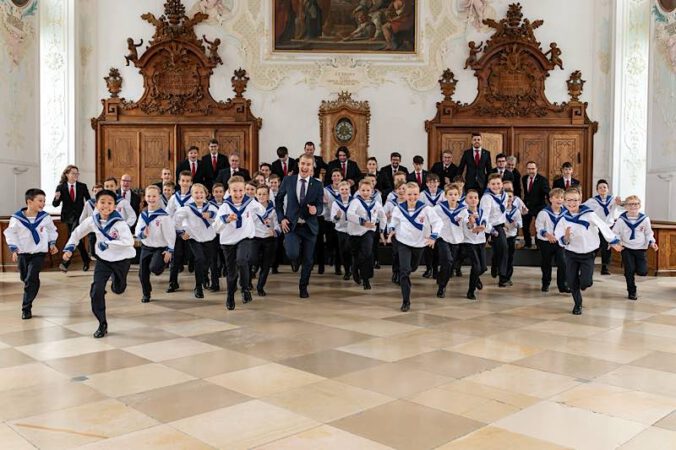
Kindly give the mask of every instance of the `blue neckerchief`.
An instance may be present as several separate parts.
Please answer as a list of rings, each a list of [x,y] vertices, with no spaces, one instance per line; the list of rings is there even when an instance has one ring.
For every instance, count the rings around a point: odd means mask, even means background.
[[[427,199],[431,204],[432,206],[436,206],[438,201],[441,196],[441,191],[439,190],[438,189],[436,194],[433,198],[428,190],[425,190],[423,191]]]
[[[208,203],[216,207],[216,208],[220,208],[223,202],[222,201],[220,205],[214,198],[210,199]]]
[[[368,221],[371,222],[372,220],[372,211],[376,205],[376,201],[373,199],[371,199],[371,205],[367,204],[365,200],[359,195],[355,196],[355,198],[359,201],[366,212],[368,217]]]
[[[396,196],[389,199],[391,200],[388,200],[396,206],[399,206],[398,199]]]
[[[631,230],[630,240],[634,240],[636,236],[635,235],[636,230],[641,223],[645,220],[647,216],[640,212],[638,218],[634,219],[629,218],[626,211],[619,216]],[[635,222],[631,221],[635,220]]]
[[[164,194],[162,192],[161,197],[161,198],[164,204],[167,205],[168,201],[168,200]]]
[[[458,201],[458,205],[465,205],[465,199],[466,195],[464,194],[463,193]]]
[[[470,216],[471,215],[477,214],[477,218],[475,226],[481,226],[483,223],[484,227],[487,223],[483,216],[484,212],[483,208],[477,207],[477,211],[475,212],[470,211],[468,207],[467,209]]]
[[[343,212],[343,214],[346,214],[350,204],[354,197],[350,196],[347,202],[347,205],[344,205],[342,199],[342,198],[337,199],[334,203],[338,205],[338,206]]]
[[[504,203],[506,199],[506,195],[503,191],[499,196],[494,194],[493,193],[493,192],[488,189],[484,192],[488,194],[489,194],[493,199],[499,206],[501,213],[504,213],[506,210]]]
[[[326,191],[333,197],[335,201],[340,201],[341,196],[339,192],[334,191],[333,187],[330,185],[325,188]]]
[[[237,217],[236,224],[236,228],[242,228],[242,217],[245,210],[248,204],[253,200],[246,195],[243,196],[241,207],[237,208],[230,198],[228,198],[223,201],[228,204],[231,210]],[[223,221],[225,221],[226,216],[222,216]]]
[[[142,211],[140,217],[144,224],[138,231],[138,236],[143,236],[143,232],[150,224],[153,220],[159,217],[168,215],[165,210],[160,208],[160,209],[151,212],[147,210]]]
[[[27,218],[23,209],[13,214],[12,217],[18,220],[23,226],[29,230],[36,245],[40,244],[40,236],[37,230],[40,224],[48,215],[45,211],[39,211],[36,216],[34,222],[32,222]]]
[[[406,202],[399,204],[399,208],[404,217],[417,229],[421,231],[423,230],[423,224],[415,222],[416,219],[424,209],[426,205],[422,201],[417,201],[413,214],[409,214],[408,207]]]
[[[439,203],[439,205],[444,213],[449,219],[453,225],[460,226],[457,217],[462,211],[466,209],[466,207],[458,204],[455,209],[451,210],[450,206],[448,201],[443,201]]]
[[[567,210],[564,214],[566,221],[584,226],[586,230],[589,228],[590,224],[588,221],[582,220],[582,216],[594,211],[590,208],[583,205],[580,208],[578,214],[574,215]]]
[[[96,202],[95,198],[91,198],[88,200],[87,201],[90,206],[92,210],[92,212],[95,208],[95,204]]]
[[[174,195],[175,198],[180,207],[181,207],[185,206],[187,202],[191,199],[191,194],[189,193],[184,196],[186,197],[181,198],[181,194],[178,190]]]
[[[602,208],[604,212],[605,216],[608,216],[610,212],[609,209],[610,205],[613,201],[614,200],[611,194],[609,194],[606,201],[602,200],[601,196],[597,195],[593,197],[596,201]]]
[[[564,216],[567,211],[566,207],[561,206],[561,211],[558,215],[552,210],[551,206],[548,206],[544,208],[544,210],[548,215],[552,223],[553,227],[552,229],[556,229],[556,227],[561,218]]]
[[[264,214],[262,215],[258,215],[257,213],[257,216],[262,223],[264,224],[265,222],[265,220],[267,220],[270,214],[274,209],[274,207],[270,201],[269,203]]]
[[[112,236],[108,234],[116,222],[125,221],[117,211],[113,211],[109,216],[106,222],[101,226],[101,218],[100,213],[95,214],[93,218],[94,223],[99,232],[108,240],[115,240]]]
[[[193,214],[200,218],[204,224],[207,229],[211,226],[210,222],[202,216],[203,212],[210,212],[212,217],[213,217],[213,213],[208,209],[208,204],[204,204],[201,208],[196,206],[195,204],[192,204],[188,205]]]
[[[517,212],[518,212],[518,208],[514,207],[513,206],[511,210],[506,212],[506,220],[511,224],[513,224],[515,221],[514,217]]]
[[[116,198],[116,207],[120,202],[120,201],[124,199],[125,198],[120,195],[122,194],[118,194]]]

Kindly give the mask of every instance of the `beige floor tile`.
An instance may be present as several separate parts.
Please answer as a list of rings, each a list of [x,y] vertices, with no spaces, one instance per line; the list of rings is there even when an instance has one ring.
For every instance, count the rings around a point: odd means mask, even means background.
[[[264,397],[324,380],[324,378],[319,376],[278,364],[270,363],[241,370],[227,373],[208,378],[207,381],[241,393],[253,397]]]
[[[534,438],[521,434],[512,432],[493,426],[488,426],[441,446],[435,450],[484,450],[507,449],[530,450],[567,450],[567,447],[563,447],[546,441]]]
[[[665,429],[676,431],[676,411],[673,412],[654,424],[656,426]]]
[[[378,443],[327,425],[323,425],[256,448],[255,450],[323,450],[346,449],[373,450],[392,450],[391,448]]]
[[[36,448],[22,437],[22,436],[7,425],[3,423],[4,424],[0,424],[0,442],[5,449],[18,450],[33,450]]]
[[[9,390],[0,392],[0,405],[8,406],[0,408],[0,420],[11,420],[40,414],[105,399],[101,393],[83,384],[64,380],[58,381],[46,382],[28,387]]]
[[[623,346],[615,343],[580,339],[571,339],[566,342],[555,346],[551,349],[562,352],[579,355],[622,364],[626,364],[649,354],[652,350],[643,348]]]
[[[439,386],[439,389],[461,392],[465,394],[469,394],[513,406],[520,409],[530,406],[540,401],[539,398],[518,393],[489,386],[473,382],[465,379]]]
[[[197,319],[162,325],[160,328],[180,336],[187,337],[195,336],[210,333],[234,329],[239,327],[239,326],[220,321],[209,319]]]
[[[280,361],[278,363],[300,370],[328,378],[337,377],[352,372],[383,364],[383,361],[365,357],[337,350],[332,349]]]
[[[425,353],[396,362],[398,366],[404,366],[454,378],[461,378],[500,366],[502,363],[494,361],[445,350],[439,350],[431,352]]]
[[[194,438],[166,425],[160,425],[113,438],[100,441],[78,448],[82,450],[117,450],[121,449],[146,450],[209,450],[214,448]]]
[[[93,375],[84,383],[110,397],[118,397],[137,393],[172,385],[192,380],[192,377],[176,370],[157,364],[148,364]]]
[[[374,392],[331,380],[321,382],[286,391],[264,398],[266,402],[285,408],[295,413],[303,415],[322,423],[328,422],[342,418],[393,400],[393,398]]]
[[[63,358],[48,360],[43,363],[69,376],[82,376],[146,364],[150,363],[150,361],[119,349],[116,349]]]
[[[619,367],[619,364],[592,358],[576,355],[548,350],[513,363],[515,365],[566,375],[572,377],[590,380],[609,372]]]
[[[451,440],[481,427],[481,423],[469,419],[405,401],[397,400],[329,424],[335,427],[400,450],[418,450],[435,448]]]
[[[451,378],[416,369],[409,368],[395,364],[384,364],[375,367],[355,372],[336,378],[337,381],[381,393],[390,397],[399,398],[408,396],[452,381]]]
[[[494,400],[471,394],[458,391],[452,391],[439,388],[436,388],[410,396],[406,400],[449,413],[454,414],[487,424],[514,413],[520,410],[518,407]]]
[[[206,378],[225,373],[248,368],[268,363],[268,361],[248,355],[225,349],[217,351],[193,355],[180,358],[163,361],[163,365],[174,368],[193,376],[200,378]]]
[[[63,340],[75,337],[79,337],[79,334],[60,326],[50,326],[40,328],[18,331],[11,333],[7,333],[0,335],[0,341],[13,346],[20,346],[33,344],[48,341],[56,341]]]
[[[20,365],[27,364],[36,361],[27,355],[16,350],[12,348],[5,348],[0,350],[0,369]]]
[[[171,426],[214,447],[232,450],[243,450],[269,443],[320,425],[308,418],[293,413],[289,411],[258,400],[251,401],[173,422]]]
[[[604,414],[629,420],[647,425],[651,425],[676,410],[676,398],[656,395],[598,383],[588,383],[562,393],[551,399],[554,401]]]
[[[496,422],[495,426],[567,447],[583,450],[592,450],[613,449],[639,434],[646,426],[633,422],[596,413],[583,409],[570,407],[555,403],[544,401]]]
[[[71,408],[21,419],[12,423],[12,427],[38,448],[43,449],[54,449],[69,448],[124,434],[146,428],[155,425],[156,421],[131,408],[116,400],[110,399]]]
[[[505,365],[494,369],[468,377],[467,380],[478,383],[531,396],[542,398],[546,398],[571,388],[579,384],[575,379],[570,377],[541,371],[533,369],[519,367],[511,365]]]
[[[421,328],[413,325],[397,323],[385,320],[367,320],[346,324],[336,325],[337,328],[363,333],[369,335],[382,337],[391,336],[416,330]]]
[[[667,395],[672,397],[676,397],[676,374],[670,372],[666,372],[639,367],[627,366],[623,366],[595,380],[598,382],[661,395]]]
[[[667,325],[643,321],[645,322],[637,322],[629,323],[624,326],[625,330],[634,333],[638,333],[652,335],[669,338],[676,339],[676,326]]]
[[[545,321],[523,328],[526,330],[540,331],[542,332],[555,334],[564,336],[581,337],[589,337],[606,331],[606,328],[559,321]]]
[[[676,432],[653,427],[647,429],[620,447],[619,450],[644,450],[649,449],[672,450],[676,450]]]
[[[146,359],[156,362],[204,353],[221,350],[218,347],[201,342],[188,338],[180,338],[165,341],[143,344],[138,346],[126,347],[125,351]]]
[[[40,363],[29,363],[0,369],[0,392],[15,389],[56,382],[67,379],[64,375]]]
[[[540,352],[544,350],[534,345],[526,345],[511,343],[489,338],[475,340],[467,343],[451,347],[448,350],[469,355],[502,362],[511,362],[522,359]]]
[[[636,360],[631,363],[632,366],[636,366],[668,372],[676,373],[676,353],[659,352],[655,352]]]
[[[382,337],[337,348],[339,350],[370,358],[391,362],[396,361],[438,349],[435,345],[411,341],[412,342],[399,341],[383,338]]]
[[[17,347],[16,349],[37,360],[45,361],[43,360],[62,358],[74,356],[113,349],[113,347],[105,343],[105,339],[94,339],[90,337],[77,337],[58,341],[46,342]]]

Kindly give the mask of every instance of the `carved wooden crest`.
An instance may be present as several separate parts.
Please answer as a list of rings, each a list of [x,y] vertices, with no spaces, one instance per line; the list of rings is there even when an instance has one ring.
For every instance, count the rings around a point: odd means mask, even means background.
[[[349,92],[342,91],[336,100],[322,100],[319,110],[319,117],[322,155],[325,160],[335,160],[335,151],[341,146],[347,146],[350,150],[352,160],[356,161],[360,168],[365,169],[368,152],[370,117],[370,107],[368,102],[354,100]]]

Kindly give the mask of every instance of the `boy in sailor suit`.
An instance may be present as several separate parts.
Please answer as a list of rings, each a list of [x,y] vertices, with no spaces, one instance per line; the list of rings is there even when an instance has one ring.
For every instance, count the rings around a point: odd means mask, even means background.
[[[225,260],[220,248],[219,236],[217,234],[212,242],[212,260],[210,264],[210,278],[209,291],[214,292],[220,292],[220,275],[226,276]],[[213,184],[212,189],[212,197],[208,202],[218,210],[223,204],[225,196],[225,187],[222,183],[218,182]]]
[[[398,208],[399,204],[406,202],[406,181],[398,181],[395,185],[394,190],[389,194],[394,194],[394,198],[389,196],[384,206],[384,210],[389,223],[391,219],[394,209]],[[392,282],[399,285],[399,260],[396,237],[393,237],[393,239],[386,241],[391,243],[392,257]],[[389,230],[385,230],[387,234]]]
[[[226,306],[228,310],[235,310],[234,294],[236,290],[239,275],[239,282],[242,293],[242,300],[245,304],[253,301],[249,290],[250,280],[250,265],[253,261],[254,251],[254,240],[256,229],[255,222],[256,214],[264,215],[266,211],[256,200],[245,195],[245,183],[243,178],[239,176],[233,176],[228,181],[230,197],[226,199],[217,214],[213,227],[220,236],[221,248],[225,256],[227,269],[227,291]]]
[[[535,223],[536,237],[536,243],[541,255],[541,263],[542,279],[541,292],[548,292],[552,277],[552,258],[554,258],[557,268],[557,286],[560,293],[571,293],[566,283],[566,267],[563,247],[559,246],[554,231],[559,221],[567,210],[563,207],[564,199],[564,191],[560,188],[553,188],[549,194],[549,198],[551,205],[546,207],[538,213]]]
[[[444,298],[447,285],[458,257],[459,250],[464,238],[462,227],[462,221],[466,219],[467,215],[467,211],[465,206],[459,204],[460,190],[456,184],[451,184],[446,187],[445,192],[446,200],[439,201],[433,209],[442,220],[443,224],[440,234],[440,239],[438,239],[436,245],[439,255],[439,261],[441,268],[437,280],[438,287],[437,294],[437,298]]]
[[[191,186],[191,194],[193,202],[178,209],[175,214],[175,223],[178,236],[177,240],[181,239],[186,243],[194,258],[195,287],[193,291],[195,298],[200,299],[204,298],[203,288],[208,282],[208,272],[212,258],[212,242],[216,235],[212,225],[218,209],[207,202],[208,191],[204,185],[197,183]]]
[[[63,260],[69,261],[76,246],[83,237],[92,232],[96,234],[97,259],[90,291],[92,310],[99,322],[99,326],[94,334],[94,338],[103,338],[107,333],[108,326],[106,317],[105,290],[108,280],[112,278],[112,291],[116,294],[122,294],[126,290],[128,273],[132,258],[136,255],[132,233],[128,225],[116,210],[115,212],[117,196],[115,192],[104,189],[96,194],[96,205],[97,213],[80,224],[74,229],[69,240],[64,249]]]
[[[82,213],[78,222],[78,223],[82,223],[86,219],[94,214],[96,198],[95,197],[98,192],[103,189],[103,185],[99,183],[100,184],[95,184],[92,188],[92,197],[85,202]],[[87,238],[88,240],[88,251],[92,259],[96,258],[96,238],[94,233],[90,233]]]
[[[621,200],[620,196],[614,197],[610,193],[609,186],[606,180],[600,179],[597,183],[596,189],[598,194],[582,204],[589,208],[608,225],[612,227],[615,221],[616,215],[621,206]],[[609,266],[611,259],[611,252],[607,242],[604,238],[602,234],[599,234],[600,244],[599,250],[601,254],[602,263],[601,270],[601,275],[610,275]]]
[[[624,205],[627,211],[622,213],[612,229],[620,238],[623,248],[621,253],[628,293],[628,299],[637,301],[637,288],[635,282],[635,275],[646,276],[648,272],[646,253],[647,248],[651,247],[654,251],[658,251],[651,225],[650,219],[647,215],[640,213],[641,203],[638,196],[633,195],[626,198]]]
[[[339,194],[339,198],[334,200],[331,204],[330,215],[330,219],[335,225],[335,230],[337,235],[336,260],[336,268],[342,264],[345,272],[343,276],[343,280],[348,280],[352,277],[351,270],[351,256],[350,241],[348,232],[347,211],[352,199],[350,182],[343,181],[338,185]]]
[[[373,241],[376,237],[377,222],[386,223],[387,219],[382,208],[374,196],[372,182],[362,179],[359,183],[358,193],[351,202],[346,214],[348,223],[347,230],[350,237],[350,244],[353,263],[352,273],[355,283],[362,284],[365,290],[371,290],[370,280],[373,276]]]
[[[163,182],[162,189],[162,196],[161,198],[162,202],[162,206],[166,211],[170,198],[174,195],[176,186],[173,181]]]
[[[127,224],[131,227],[135,225],[137,218],[136,213],[131,206],[128,200],[123,197],[118,195],[116,202],[116,210],[122,217]],[[116,177],[110,177],[104,181],[104,189],[112,191],[117,192],[118,187],[118,183]],[[94,209],[94,213],[96,212]]]
[[[475,289],[481,290],[483,287],[480,277],[487,269],[485,251],[486,237],[492,230],[487,218],[487,214],[479,205],[479,197],[478,192],[474,189],[469,189],[466,194],[465,203],[467,210],[467,216],[462,220],[463,237],[462,253],[464,257],[470,257],[471,269],[467,298],[471,300],[476,300]]]
[[[435,243],[442,228],[442,222],[432,208],[419,201],[420,192],[417,183],[411,182],[406,184],[406,195],[407,201],[398,205],[393,211],[388,228],[390,232],[388,243],[396,234],[400,271],[399,279],[402,295],[402,302],[401,311],[406,312],[410,310],[410,296],[411,290],[410,273],[416,269],[420,262],[425,247],[434,247]]]
[[[22,319],[26,320],[32,318],[32,304],[38,293],[40,286],[40,280],[39,275],[42,268],[45,256],[48,252],[53,255],[59,252],[56,246],[57,230],[50,215],[43,211],[46,199],[44,191],[37,189],[28,189],[25,194],[25,200],[27,207],[14,213],[10,219],[8,228],[3,232],[11,254],[12,262],[18,262],[18,266],[21,280],[24,284],[24,292],[22,306]]]
[[[376,188],[377,182],[377,177],[373,174],[366,174],[362,179],[370,182],[373,189],[372,196],[381,208],[383,207],[383,194]],[[373,239],[372,256],[374,269],[380,269],[380,265],[378,260],[379,248],[379,243],[384,242],[384,238],[380,239]],[[376,236],[383,236],[385,231],[383,228],[387,226],[387,222],[386,221],[382,223],[378,222],[376,230]]]
[[[139,277],[142,289],[142,303],[150,302],[152,288],[150,280],[150,274],[161,275],[167,265],[171,260],[174,250],[176,235],[174,221],[161,206],[160,188],[153,184],[145,188],[145,201],[147,205],[147,209],[141,212],[135,231],[135,236],[142,244],[139,265]]]
[[[190,171],[182,171],[179,175],[179,185],[180,189],[175,192],[169,199],[167,206],[165,210],[173,218],[177,210],[194,202],[191,195],[192,176]],[[181,239],[176,239],[173,257],[170,270],[169,285],[166,292],[171,293],[179,290],[178,277],[179,270],[182,270],[184,263],[187,258],[188,250],[185,240]]]
[[[341,198],[340,189],[340,185],[343,180],[342,172],[338,167],[331,171],[330,175],[332,183],[324,188],[324,198],[323,221],[319,224],[324,227],[324,233],[326,240],[326,246],[329,253],[326,258],[330,259],[332,256],[335,269],[335,275],[342,275],[341,266],[341,261],[338,248],[338,238],[334,222],[331,215],[332,207],[333,203]]]
[[[566,212],[559,221],[555,229],[555,236],[560,245],[565,248],[566,270],[567,282],[574,300],[574,306],[572,314],[579,316],[582,312],[582,298],[581,291],[593,285],[593,275],[595,251],[599,248],[600,243],[599,236],[599,231],[616,251],[623,251],[619,240],[608,226],[607,222],[600,218],[592,209],[580,204],[581,200],[581,193],[575,188],[571,188],[565,192]]]
[[[492,255],[491,276],[495,278],[499,275],[499,287],[505,287],[512,284],[508,278],[508,245],[504,227],[506,220],[506,205],[507,197],[502,188],[502,180],[499,174],[495,173],[488,176],[488,188],[485,193],[480,202],[480,207],[484,211],[486,219],[491,229],[491,239]]]
[[[263,214],[256,214],[254,218],[255,225],[254,254],[258,261],[257,265],[260,269],[257,285],[257,292],[259,296],[266,296],[265,287],[266,283],[275,254],[276,248],[277,238],[281,233],[274,206],[270,200],[269,195],[270,191],[268,185],[262,185],[257,188],[256,198],[265,211]]]
[[[440,183],[438,175],[434,173],[428,173],[426,180],[426,189],[423,190],[420,197],[421,201],[432,208],[435,208],[438,202],[444,199],[443,191],[438,189]],[[434,248],[426,248],[424,254],[426,269],[422,276],[425,278],[432,278],[437,279],[438,273],[439,261],[438,246]]]
[[[507,200],[505,231],[508,247],[507,275],[508,283],[511,283],[511,279],[514,270],[513,261],[515,250],[515,245],[518,231],[523,225],[521,211],[513,202],[515,197],[512,190],[506,190]]]

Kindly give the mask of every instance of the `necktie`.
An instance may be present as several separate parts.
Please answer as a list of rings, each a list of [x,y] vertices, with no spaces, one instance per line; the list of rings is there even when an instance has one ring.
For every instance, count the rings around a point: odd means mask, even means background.
[[[74,185],[70,185],[70,189],[69,192],[72,203],[73,202],[75,201],[75,194]]]
[[[343,177],[346,178],[346,164],[345,162],[341,162],[342,166]]]
[[[122,193],[122,198],[125,199],[126,199],[126,191],[123,190]]]
[[[567,190],[570,186],[570,180],[566,179],[565,182],[565,189]]]
[[[288,173],[287,164],[284,160],[282,163],[283,169],[283,175],[286,176],[287,176]]]
[[[302,178],[300,180],[301,184],[299,200],[300,204],[303,204],[305,199],[306,193],[306,179]]]
[[[501,169],[499,169],[498,172],[501,177],[503,176],[503,170]]]
[[[422,177],[420,172],[416,172],[417,182],[420,185],[422,185]]]
[[[480,152],[479,150],[475,150],[474,155],[475,165],[478,166],[479,166],[480,160]]]
[[[191,162],[191,173],[193,178],[195,177],[196,173],[196,166],[195,162]]]
[[[213,172],[215,175],[217,168],[217,157],[216,155],[212,155],[212,164]]]
[[[532,191],[534,179],[533,177],[530,177],[529,181],[528,190],[529,194]]]

